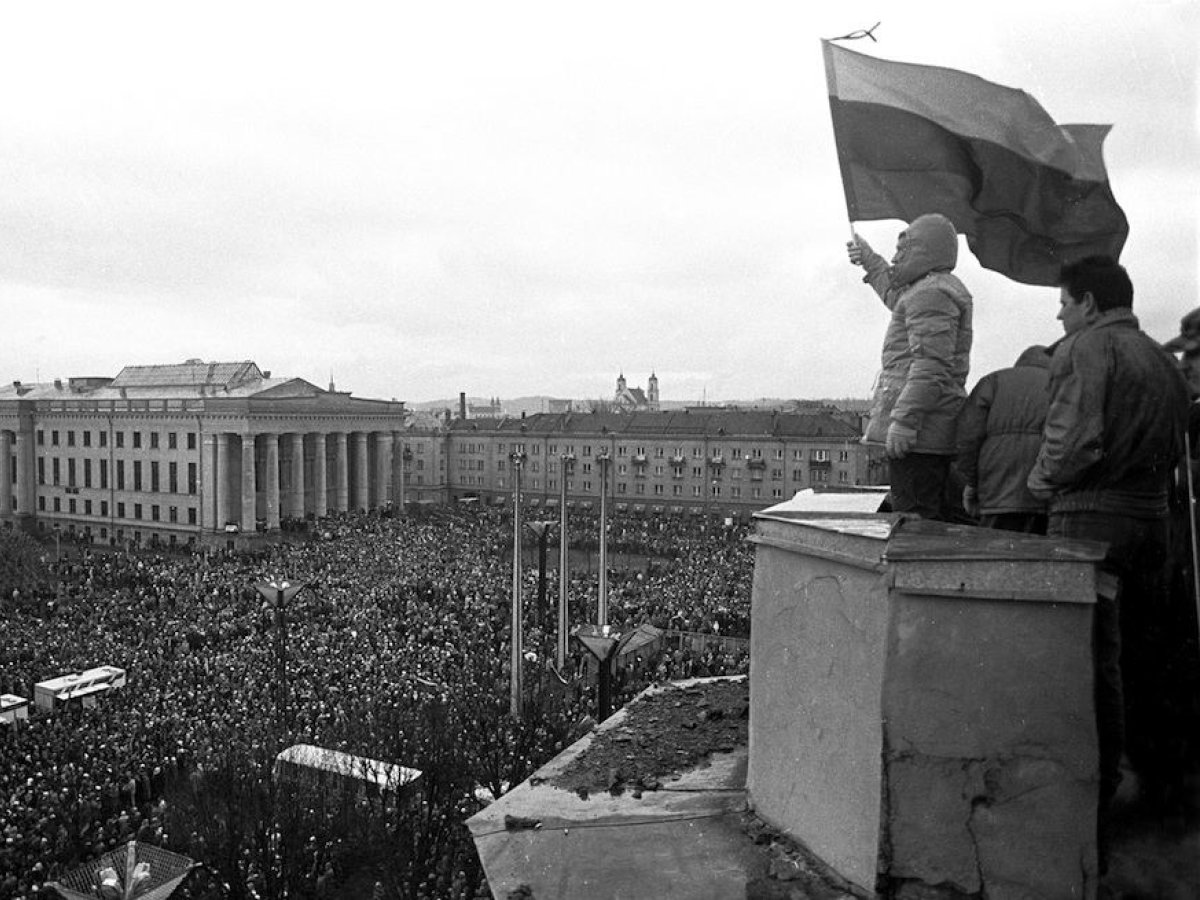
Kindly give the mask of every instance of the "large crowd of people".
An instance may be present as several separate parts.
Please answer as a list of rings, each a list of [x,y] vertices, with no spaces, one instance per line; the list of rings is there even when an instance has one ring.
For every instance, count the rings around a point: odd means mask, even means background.
[[[29,720],[0,734],[0,794],[5,810],[0,838],[0,900],[40,897],[41,886],[131,840],[157,844],[202,862],[234,897],[341,896],[359,879],[369,894],[409,898],[471,898],[488,895],[465,821],[478,807],[480,793],[499,795],[562,749],[596,710],[587,665],[568,665],[560,677],[536,651],[550,646],[547,624],[530,600],[538,594],[537,564],[525,566],[527,707],[519,720],[509,715],[511,517],[502,511],[445,509],[418,516],[357,516],[326,520],[291,540],[244,552],[164,553],[74,548],[56,564],[55,587],[32,603],[0,609],[0,692],[32,697],[34,682],[104,664],[126,669],[127,686],[106,693],[94,707],[35,711]],[[743,527],[707,518],[619,518],[609,525],[613,545],[641,562],[610,567],[610,621],[733,638],[748,636],[752,556]],[[304,795],[287,794],[271,776],[276,754],[294,743],[308,743],[414,767],[424,772],[414,801],[370,808],[370,828],[322,827],[332,812]],[[746,650],[681,641],[658,654],[640,654],[618,673],[618,698],[627,699],[652,680],[746,672]],[[574,570],[569,588],[573,622],[594,620],[598,587],[595,571]],[[255,588],[272,578],[304,586],[282,607],[275,591]],[[595,533],[597,522],[579,515],[572,520],[572,541]],[[557,572],[551,569],[547,594],[557,597]]]

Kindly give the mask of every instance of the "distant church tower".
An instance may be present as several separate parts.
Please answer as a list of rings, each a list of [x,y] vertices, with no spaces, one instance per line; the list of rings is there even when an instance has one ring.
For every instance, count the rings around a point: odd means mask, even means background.
[[[648,394],[647,398],[650,409],[657,411],[659,408],[659,386],[656,374],[652,371],[648,381]]]
[[[616,393],[619,395],[625,392],[627,384],[623,372],[618,375]]]

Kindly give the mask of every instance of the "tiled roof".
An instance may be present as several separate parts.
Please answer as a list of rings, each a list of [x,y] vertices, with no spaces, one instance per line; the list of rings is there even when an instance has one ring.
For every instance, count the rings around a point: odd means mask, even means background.
[[[253,361],[221,363],[216,362],[208,363],[197,360],[193,360],[180,364],[128,366],[121,370],[111,386],[118,388],[204,386],[229,387],[247,382],[257,381],[263,379],[263,374]]]

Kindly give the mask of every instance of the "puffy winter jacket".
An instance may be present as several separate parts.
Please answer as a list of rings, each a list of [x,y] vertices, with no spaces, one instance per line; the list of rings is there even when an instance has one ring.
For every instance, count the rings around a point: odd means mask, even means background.
[[[957,260],[957,234],[947,218],[934,214],[916,218],[900,236],[893,266],[861,242],[866,282],[874,288],[892,313],[882,349],[882,369],[877,380],[864,443],[885,443],[889,430],[915,438],[914,452],[947,455],[955,454],[956,418],[966,396],[965,386],[972,342],[972,297],[963,284],[951,272]]]
[[[1010,513],[1044,513],[1048,504],[1029,493],[1026,481],[1039,452],[1048,404],[1049,367],[1050,355],[1046,347],[1031,347],[1022,353],[1014,366],[986,374],[973,388],[959,414],[957,440],[957,466],[966,486],[975,488],[980,515],[996,515]]]

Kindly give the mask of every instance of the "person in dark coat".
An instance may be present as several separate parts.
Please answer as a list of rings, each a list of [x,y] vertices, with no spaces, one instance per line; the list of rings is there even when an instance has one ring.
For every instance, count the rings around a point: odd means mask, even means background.
[[[977,517],[982,527],[1045,535],[1047,523],[1047,501],[1032,496],[1027,485],[1027,478],[1038,456],[1048,404],[1049,352],[1046,347],[1035,345],[1024,350],[1013,366],[987,374],[975,385],[959,415],[957,426],[957,470],[963,481],[963,506],[968,514]]]

